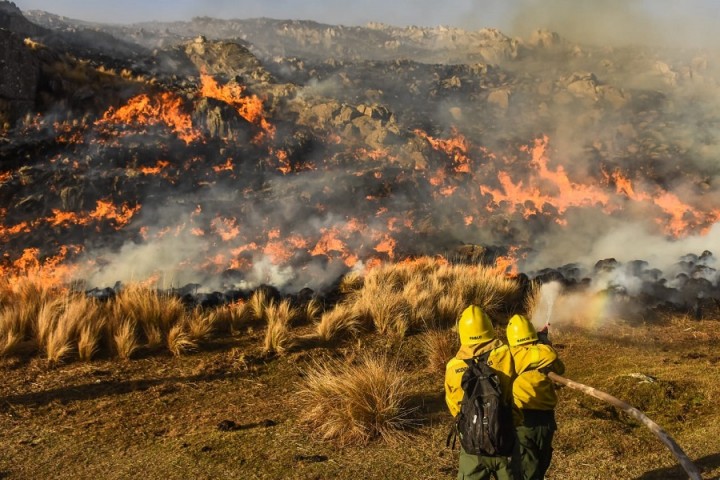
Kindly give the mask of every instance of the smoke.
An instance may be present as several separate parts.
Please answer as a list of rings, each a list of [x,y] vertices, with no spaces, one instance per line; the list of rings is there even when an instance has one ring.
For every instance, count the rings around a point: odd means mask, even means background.
[[[518,35],[526,36],[536,29],[543,28],[558,32],[570,39],[586,44],[620,46],[625,45],[643,45],[684,47],[719,47],[720,43],[715,23],[713,12],[716,7],[713,2],[705,1],[678,2],[671,0],[655,0],[651,2],[640,0],[524,0],[514,3],[515,7],[511,30]]]
[[[383,29],[364,31],[300,24],[290,35],[272,34],[276,24],[257,25],[220,22],[229,30],[242,31],[267,56],[259,62],[279,80],[265,85],[261,69],[246,78],[252,91],[264,97],[277,136],[254,145],[258,125],[239,121],[239,134],[220,139],[237,110],[217,99],[211,103],[198,101],[194,78],[156,87],[173,92],[183,84],[183,107],[194,109],[193,126],[203,131],[202,141],[185,146],[161,120],[133,135],[127,145],[77,146],[76,156],[92,155],[95,168],[86,173],[87,199],[97,192],[113,192],[114,200],[142,203],[142,213],[108,245],[87,240],[83,262],[94,266],[85,276],[95,286],[153,278],[163,288],[198,282],[208,289],[253,288],[265,282],[287,291],[325,288],[350,268],[378,259],[398,260],[410,255],[447,253],[460,244],[521,248],[521,271],[530,272],[577,262],[587,273],[599,259],[646,260],[672,281],[678,257],[712,248],[717,243],[720,196],[718,164],[716,58],[711,53],[605,48],[635,42],[629,33],[654,43],[663,21],[642,2],[533,2],[512,2],[517,29],[551,28],[568,37],[568,43],[516,41],[494,31],[468,34],[451,29],[406,30],[387,48]],[[629,271],[619,269],[593,278],[592,296],[619,284],[632,295],[641,291],[644,284]],[[132,119],[112,130],[85,134],[85,143],[102,142],[138,127]],[[213,36],[213,21],[171,26]],[[144,177],[139,168],[157,165],[160,158],[172,164],[156,178]],[[573,296],[556,292],[542,317]],[[426,63],[450,52],[460,63]],[[170,35],[165,26],[147,25],[144,31]],[[290,47],[297,48],[297,58],[281,58]],[[318,47],[332,37],[332,53]],[[351,52],[347,58],[333,58],[335,52]]]

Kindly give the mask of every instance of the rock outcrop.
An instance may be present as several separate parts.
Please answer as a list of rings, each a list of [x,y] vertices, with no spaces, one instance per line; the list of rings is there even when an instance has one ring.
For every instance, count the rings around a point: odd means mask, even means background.
[[[39,73],[39,62],[28,45],[14,33],[7,30],[0,29],[0,121],[5,122],[11,122],[32,109],[35,102]]]

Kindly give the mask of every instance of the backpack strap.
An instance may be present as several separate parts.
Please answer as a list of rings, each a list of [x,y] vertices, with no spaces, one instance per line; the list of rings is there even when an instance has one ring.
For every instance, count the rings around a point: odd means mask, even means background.
[[[490,355],[491,352],[492,354],[492,350],[488,350],[488,351],[473,358],[474,361],[478,363],[482,362],[487,363]]]
[[[450,430],[446,439],[446,448],[450,448],[452,450],[456,449],[455,448],[457,437],[457,426],[455,422],[453,422],[451,426]],[[450,442],[452,438],[452,446],[450,446]]]

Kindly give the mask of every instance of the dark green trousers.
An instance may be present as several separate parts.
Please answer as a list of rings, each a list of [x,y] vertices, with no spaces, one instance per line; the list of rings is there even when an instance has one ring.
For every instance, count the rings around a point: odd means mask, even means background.
[[[459,467],[457,480],[488,480],[494,477],[498,480],[516,480],[512,470],[510,461],[508,457],[481,456],[468,454],[461,448],[459,459]]]
[[[557,428],[553,411],[529,410],[523,410],[523,425],[516,427],[517,435],[515,449],[512,462],[517,478],[523,480],[543,480],[551,462],[553,449],[552,444],[553,437]]]

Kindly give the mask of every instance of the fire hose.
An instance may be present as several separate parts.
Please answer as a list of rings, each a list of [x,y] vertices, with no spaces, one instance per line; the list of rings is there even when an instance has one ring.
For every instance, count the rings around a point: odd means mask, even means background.
[[[649,418],[641,411],[633,407],[627,403],[609,394],[591,387],[574,381],[561,376],[551,371],[547,376],[556,383],[566,386],[571,389],[578,390],[588,395],[604,401],[622,410],[643,424],[665,444],[689,476],[690,480],[701,480],[701,475],[698,469],[675,441],[662,428]]]

